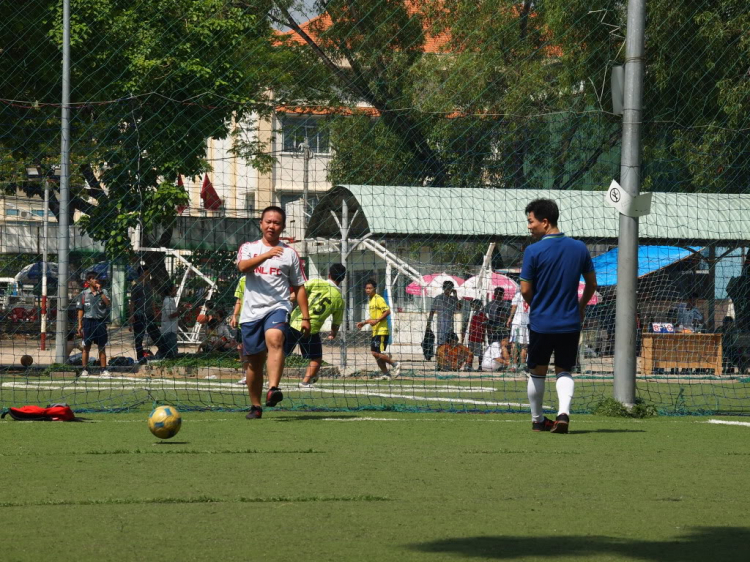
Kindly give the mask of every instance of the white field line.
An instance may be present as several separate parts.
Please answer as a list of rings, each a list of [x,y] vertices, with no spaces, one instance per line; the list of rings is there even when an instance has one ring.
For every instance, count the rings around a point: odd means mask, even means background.
[[[84,379],[68,380],[52,380],[41,382],[7,382],[2,384],[2,388],[19,389],[50,389],[66,387],[87,388],[94,390],[107,388],[116,389],[151,388],[208,390],[239,392],[246,392],[246,386],[235,383],[206,382],[202,381],[174,381],[170,379],[116,378],[103,378],[93,379],[89,377]],[[484,393],[497,392],[497,389],[490,387],[471,387],[449,386],[432,387],[399,385],[388,386],[384,385],[350,385],[344,384],[336,388],[356,393],[363,390],[367,391],[372,389],[391,388],[413,392],[428,393],[454,393],[458,391],[465,393]],[[328,392],[337,387],[322,385],[317,385],[311,388],[300,388],[296,385],[290,386],[281,385],[281,390],[285,392],[313,392],[317,390],[323,392]]]
[[[185,383],[168,383],[164,380],[158,380],[146,381],[142,379],[136,379],[141,384],[121,384],[124,379],[100,379],[101,382],[93,381],[89,377],[72,383],[68,381],[60,381],[61,384],[50,384],[58,381],[46,381],[48,384],[41,384],[13,382],[5,383],[1,387],[22,390],[75,390],[79,391],[112,390],[154,390],[158,391],[181,390],[213,390],[218,393],[246,393],[246,388],[236,384],[206,383],[197,382]],[[341,394],[351,396],[370,396],[411,401],[439,402],[491,406],[510,406],[528,409],[528,404],[513,402],[500,402],[453,397],[419,396],[389,392],[373,392],[368,390],[351,392],[348,388],[335,389],[331,388],[317,388],[318,392],[332,394]],[[282,387],[282,391],[307,393],[314,392],[308,389],[290,388]],[[85,382],[97,382],[91,389]],[[553,408],[545,406],[545,411]],[[153,383],[163,382],[161,386]]]
[[[741,422],[737,421],[721,420],[711,419],[706,422],[702,422],[705,423],[713,424],[730,425],[750,427],[750,422]]]

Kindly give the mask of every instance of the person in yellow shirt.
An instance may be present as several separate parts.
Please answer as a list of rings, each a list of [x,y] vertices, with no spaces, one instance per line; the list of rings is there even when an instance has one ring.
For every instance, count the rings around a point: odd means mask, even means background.
[[[290,354],[298,344],[302,357],[310,360],[304,379],[299,384],[299,388],[311,388],[318,378],[318,374],[322,364],[323,350],[320,332],[327,318],[332,317],[331,332],[327,339],[331,341],[335,338],[342,323],[345,305],[339,288],[346,275],[346,269],[344,265],[339,263],[333,263],[329,269],[328,280],[318,279],[309,280],[304,284],[308,297],[311,328],[309,335],[305,335],[300,331],[302,314],[299,308],[295,308],[292,313],[290,319],[288,336],[285,342],[285,354]]]
[[[369,299],[369,306],[370,320],[357,323],[357,328],[360,329],[366,325],[372,326],[371,351],[382,373],[382,380],[391,380],[392,377],[397,377],[400,373],[400,363],[393,361],[389,355],[385,353],[388,344],[389,334],[387,318],[390,314],[390,309],[383,297],[376,293],[377,283],[373,280],[369,280],[365,285],[365,291]],[[388,364],[392,367],[390,371],[388,369]]]

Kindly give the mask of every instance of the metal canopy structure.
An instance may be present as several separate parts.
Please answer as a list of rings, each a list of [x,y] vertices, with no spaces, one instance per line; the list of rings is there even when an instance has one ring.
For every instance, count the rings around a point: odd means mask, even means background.
[[[340,238],[340,228],[331,215],[331,211],[339,213],[344,200],[354,218],[349,226],[349,238],[360,238],[368,234],[375,238],[393,237],[419,239],[460,238],[487,241],[499,241],[528,237],[526,222],[523,210],[528,202],[537,198],[553,198],[559,205],[561,216],[559,226],[566,234],[585,241],[617,244],[619,213],[604,204],[604,191],[557,191],[537,189],[441,188],[436,187],[337,185],[324,195],[313,212],[309,222],[307,238]],[[639,238],[642,244],[675,244],[679,242],[705,246],[719,243],[723,247],[747,245],[750,240],[750,195],[666,193],[654,193],[651,214],[640,218]]]

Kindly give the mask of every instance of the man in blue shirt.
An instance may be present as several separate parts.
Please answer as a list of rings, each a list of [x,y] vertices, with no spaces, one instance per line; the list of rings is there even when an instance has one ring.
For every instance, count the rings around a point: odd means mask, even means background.
[[[528,366],[530,371],[528,393],[532,416],[532,427],[534,431],[568,432],[570,409],[574,388],[571,372],[576,363],[579,338],[586,305],[593,296],[597,285],[593,264],[585,243],[566,237],[557,227],[559,211],[555,201],[547,199],[537,199],[528,204],[525,210],[529,232],[537,241],[525,250],[520,280],[522,297],[530,305],[529,326]],[[545,381],[552,353],[555,357],[556,388],[558,396],[558,413],[555,423],[546,418],[542,411]],[[582,296],[578,300],[578,285],[582,274],[586,284]]]

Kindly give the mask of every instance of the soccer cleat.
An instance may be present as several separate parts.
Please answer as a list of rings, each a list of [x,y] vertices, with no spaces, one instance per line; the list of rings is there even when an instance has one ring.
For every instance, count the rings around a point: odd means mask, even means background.
[[[392,379],[393,378],[389,375],[391,374],[382,374],[384,375],[380,376],[380,380],[387,381],[391,381]]]
[[[100,377],[103,378],[110,378],[112,377],[111,373],[107,370],[106,369],[102,371],[101,370]]]
[[[551,420],[545,417],[544,417],[542,421],[538,422],[532,422],[532,430],[536,432],[551,431],[555,423]]]
[[[236,382],[235,384],[245,386],[246,384],[246,379],[244,376],[243,378]]]
[[[400,376],[401,368],[401,364],[400,362],[396,362],[389,374],[392,378],[396,378]]]
[[[80,378],[84,378],[89,377],[89,374],[88,370],[82,370],[79,376]]]
[[[246,415],[246,419],[258,419],[262,418],[262,407],[252,405],[250,411]]]
[[[302,389],[310,389],[310,390],[314,388],[312,378],[309,382],[301,381],[298,386]]]
[[[563,434],[568,433],[569,427],[569,416],[566,414],[561,414],[557,416],[553,426],[550,432]]]
[[[273,387],[268,390],[266,398],[266,407],[273,407],[281,401],[283,400],[283,393],[277,387]]]

